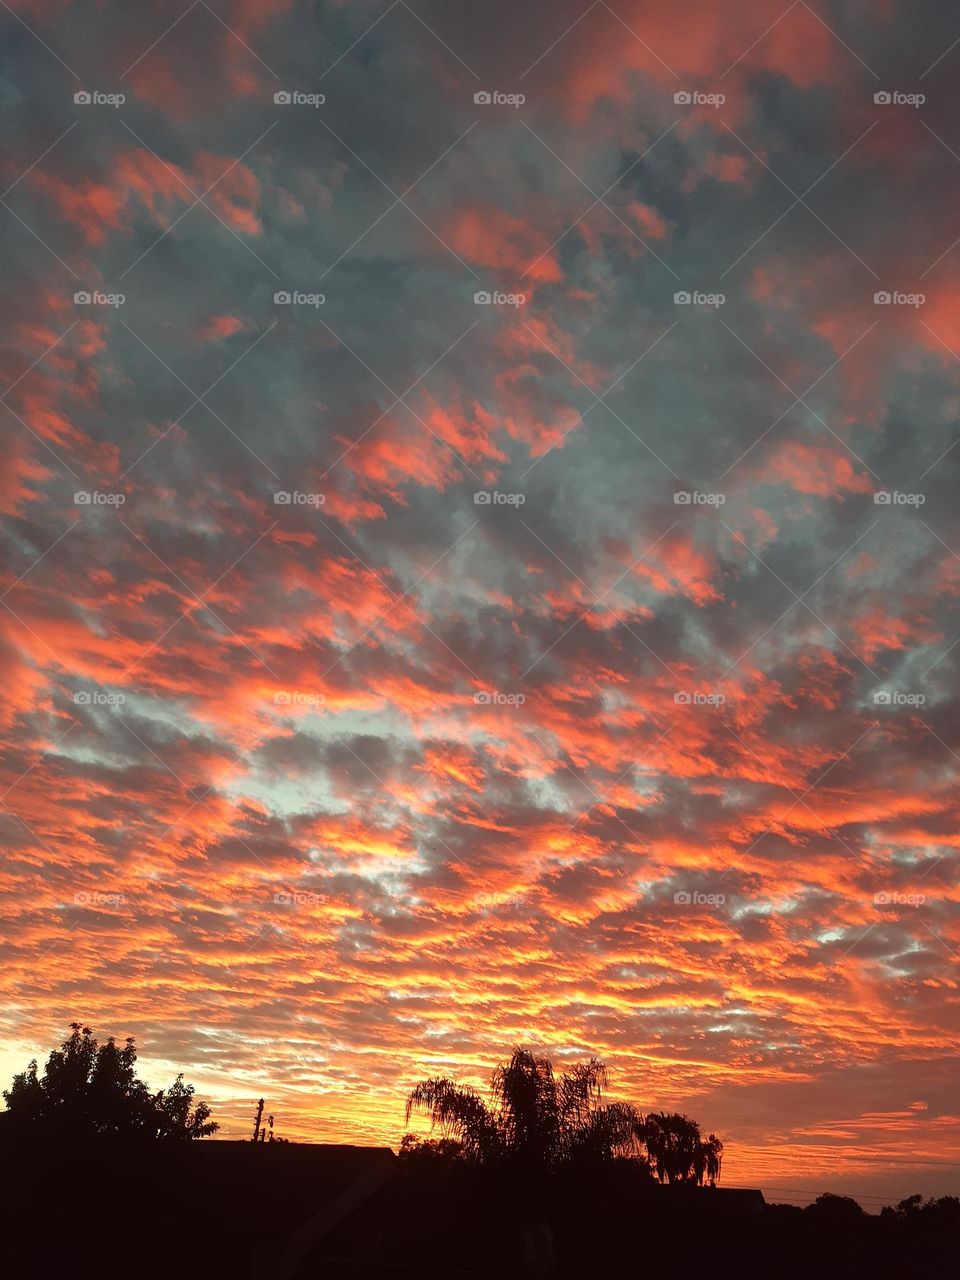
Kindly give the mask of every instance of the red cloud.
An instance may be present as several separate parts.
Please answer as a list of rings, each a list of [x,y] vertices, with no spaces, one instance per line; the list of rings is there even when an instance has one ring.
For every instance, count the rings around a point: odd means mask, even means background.
[[[547,232],[535,222],[514,215],[496,206],[489,205],[459,211],[447,225],[444,237],[459,254],[474,264],[496,270],[511,287],[510,292],[523,291],[522,281],[525,275],[533,283],[557,282],[564,278]]]
[[[874,480],[850,453],[846,453],[837,445],[809,445],[797,440],[789,440],[770,448],[761,466],[751,473],[756,482],[786,484],[801,494],[838,499],[845,493],[872,493],[876,486]]]

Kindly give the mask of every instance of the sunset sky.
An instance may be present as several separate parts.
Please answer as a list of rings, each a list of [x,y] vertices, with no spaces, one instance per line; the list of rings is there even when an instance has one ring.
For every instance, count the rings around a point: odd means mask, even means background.
[[[452,1074],[480,1085],[516,1042],[545,1050],[561,1065],[596,1053],[610,1064],[614,1096],[691,1114],[727,1141],[724,1181],[794,1196],[826,1189],[878,1197],[957,1192],[960,1175],[958,796],[960,672],[960,13],[945,1],[354,0],[7,0],[0,10],[3,271],[0,661],[3,1083],[83,1018],[101,1035],[137,1036],[143,1077],[158,1088],[183,1068],[231,1136],[247,1136],[261,1093],[285,1137],[398,1144],[406,1092],[423,1075]]]

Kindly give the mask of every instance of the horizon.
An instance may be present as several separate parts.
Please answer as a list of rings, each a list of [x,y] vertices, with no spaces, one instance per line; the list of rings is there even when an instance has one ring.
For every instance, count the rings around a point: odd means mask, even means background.
[[[725,1142],[724,1185],[854,1195],[865,1207],[960,1189],[958,770],[960,763],[960,228],[960,121],[954,104],[960,21],[941,0],[879,0],[855,14],[837,0],[765,0],[725,7],[694,0],[667,14],[652,0],[572,0],[451,7],[436,0],[152,0],[146,7],[13,0],[0,11],[6,270],[0,283],[10,321],[0,353],[3,417],[0,824],[3,873],[3,1084],[83,1019],[98,1038],[134,1036],[149,1082],[185,1072],[231,1139],[245,1136],[247,1098],[266,1097],[282,1137],[396,1146],[411,1085],[441,1072],[480,1088],[514,1044],[531,1045],[561,1066],[596,1055],[610,1068],[610,1098],[690,1115]]]
[[[837,1175],[831,1173],[826,1147],[805,1152],[813,1167],[826,1169],[826,1173],[793,1174],[777,1177],[763,1171],[776,1168],[777,1151],[768,1144],[745,1148],[727,1138],[724,1153],[724,1174],[719,1185],[729,1189],[760,1189],[768,1203],[809,1204],[824,1192],[854,1197],[868,1213],[875,1213],[918,1192],[927,1198],[946,1193],[941,1179],[955,1177],[956,1162],[928,1163],[888,1153],[878,1158],[890,1161],[894,1167],[871,1173],[866,1159],[860,1172]],[[268,1094],[222,1098],[200,1085],[203,1075],[193,1075],[199,1096],[211,1106],[221,1129],[204,1141],[249,1141],[259,1096],[265,1096],[264,1116],[275,1114],[274,1135],[292,1142],[387,1147],[397,1153],[403,1133],[420,1133],[422,1137],[437,1136],[426,1118],[414,1116],[405,1127],[402,1114],[409,1088],[402,1089],[393,1100],[385,1099],[375,1114],[380,1121],[353,1128],[349,1113],[341,1120],[312,1113],[290,1125],[290,1112]],[[152,1067],[138,1052],[138,1072],[153,1089],[174,1076],[180,1068],[172,1062],[155,1062]],[[0,1049],[0,1072],[5,1080],[28,1062],[14,1048]],[[466,1073],[460,1082],[473,1084],[484,1097],[488,1093],[489,1075]],[[653,1099],[640,1110],[671,1110],[670,1106]],[[636,1101],[620,1095],[613,1081],[607,1097],[615,1101]],[[705,1116],[701,1118],[704,1133],[716,1128]],[[46,1051],[33,1054],[42,1068]],[[906,1164],[911,1172],[898,1173],[897,1164]],[[871,1150],[869,1161],[878,1160],[877,1151]],[[393,1126],[390,1119],[394,1110],[397,1118]]]

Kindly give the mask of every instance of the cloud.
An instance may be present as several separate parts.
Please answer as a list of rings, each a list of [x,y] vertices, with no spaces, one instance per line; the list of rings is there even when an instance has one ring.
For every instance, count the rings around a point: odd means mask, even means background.
[[[926,110],[874,103],[875,67],[908,88],[953,40],[945,20],[889,5],[881,24],[839,8],[691,6],[683,22],[643,0],[587,11],[565,0],[532,19],[505,2],[456,12],[433,2],[386,12],[275,3],[235,5],[229,19],[160,5],[144,31],[121,5],[20,4],[0,68],[12,147],[3,170],[11,260],[0,289],[10,321],[0,352],[4,400],[2,810],[4,960],[12,989],[5,1033],[29,1058],[51,1045],[69,1008],[105,1033],[137,1033],[147,1066],[176,1062],[214,1098],[229,1133],[247,1131],[248,1098],[269,1090],[284,1135],[396,1142],[406,1088],[427,1071],[450,1070],[481,1084],[514,1042],[609,1059],[618,1096],[693,1112],[728,1139],[734,1180],[856,1186],[907,1143],[918,1161],[948,1158],[960,1108],[949,1074],[955,1040],[958,588],[956,335],[949,57],[925,75]],[[74,82],[59,58],[102,92],[126,91],[123,108],[73,105]],[[473,102],[479,88],[526,95],[522,108]],[[325,94],[324,107],[273,103],[277,89]],[[928,1166],[918,1164],[883,1185],[906,1195]],[[677,90],[725,94],[720,105],[675,103]],[[896,289],[924,302],[875,304],[874,294]]]

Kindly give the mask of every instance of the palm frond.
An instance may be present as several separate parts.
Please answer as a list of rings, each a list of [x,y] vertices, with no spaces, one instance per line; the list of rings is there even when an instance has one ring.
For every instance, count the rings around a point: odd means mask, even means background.
[[[607,1068],[603,1062],[593,1056],[588,1062],[576,1064],[561,1077],[560,1086],[561,1109],[564,1117],[578,1123],[585,1122],[592,1110],[601,1105],[603,1093],[607,1086],[608,1080]]]
[[[460,1140],[471,1157],[485,1158],[495,1150],[500,1140],[496,1120],[478,1094],[472,1089],[458,1085],[447,1077],[438,1077],[422,1081],[411,1091],[406,1104],[406,1123],[409,1124],[411,1116],[415,1111],[429,1115],[432,1128],[439,1127],[444,1138]]]
[[[714,1134],[703,1140],[699,1125],[685,1114],[660,1112],[644,1115],[630,1103],[604,1103],[608,1070],[597,1057],[575,1065],[557,1076],[550,1061],[518,1045],[508,1060],[492,1073],[489,1107],[474,1090],[443,1076],[421,1081],[411,1092],[406,1103],[406,1123],[416,1111],[430,1115],[431,1126],[440,1128],[444,1139],[461,1143],[466,1158],[481,1164],[508,1162],[529,1171],[551,1171],[573,1163],[585,1169],[625,1156],[648,1166],[660,1181],[716,1184],[720,1174],[723,1145]]]

